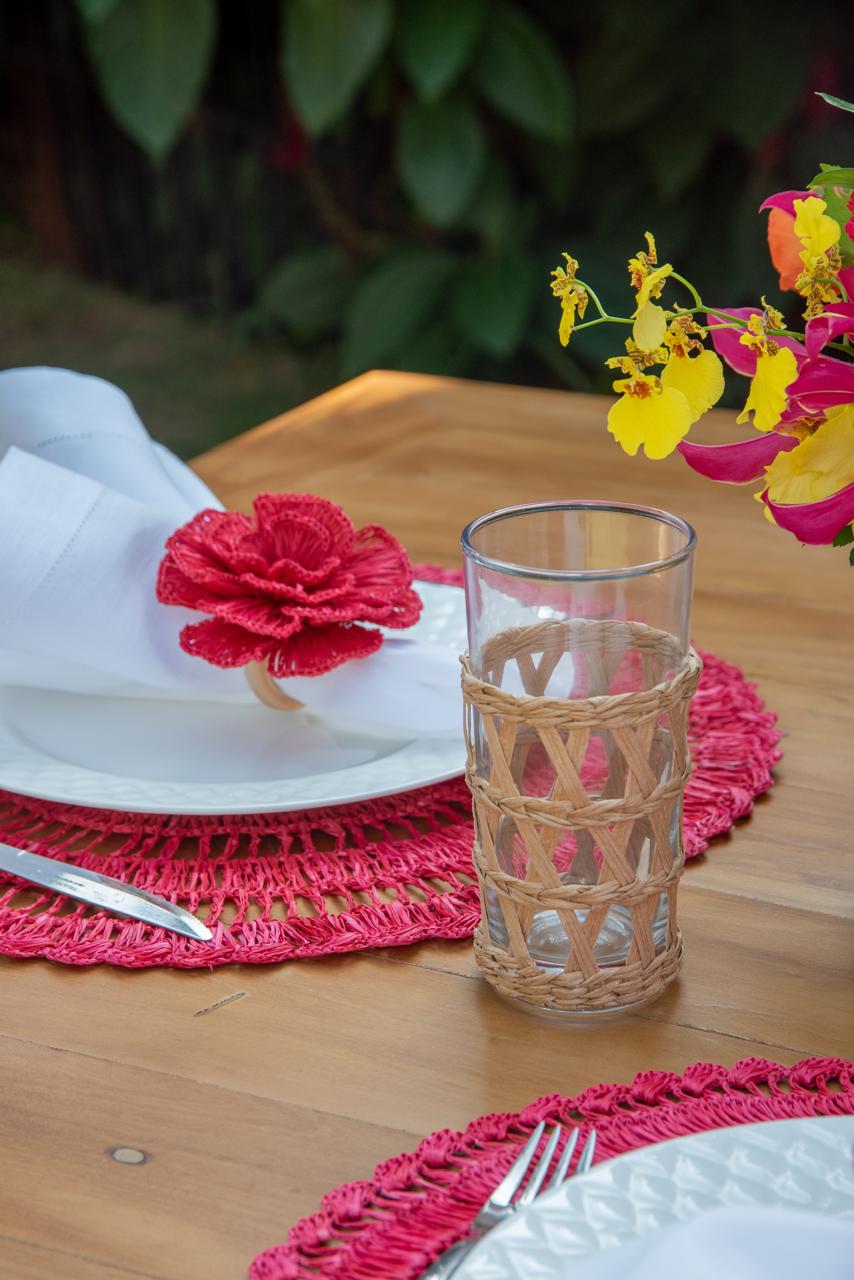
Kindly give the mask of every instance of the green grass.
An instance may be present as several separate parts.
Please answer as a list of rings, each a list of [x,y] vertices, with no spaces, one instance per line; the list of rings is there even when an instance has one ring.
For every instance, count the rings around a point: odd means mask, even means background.
[[[240,334],[189,316],[174,305],[146,303],[76,277],[11,257],[0,257],[0,346],[2,367],[42,364],[65,367],[103,377],[122,387],[131,397],[151,434],[184,457],[189,457],[298,404],[326,388],[325,370],[287,351],[283,345],[251,341]]]

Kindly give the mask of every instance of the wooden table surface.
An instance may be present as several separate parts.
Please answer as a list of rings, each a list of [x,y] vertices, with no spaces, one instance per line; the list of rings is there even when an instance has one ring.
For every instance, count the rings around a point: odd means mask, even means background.
[[[854,1058],[854,801],[852,797],[854,578],[844,552],[805,548],[764,522],[748,493],[701,480],[676,457],[661,465],[626,458],[604,430],[606,402],[591,396],[374,372],[198,458],[197,470],[228,505],[246,507],[260,490],[314,491],[342,503],[357,523],[381,521],[403,540],[415,560],[458,564],[458,531],[473,516],[510,503],[564,497],[641,501],[685,515],[699,531],[694,633],[699,644],[743,666],[780,717],[786,755],[774,790],[738,829],[687,870],[679,902],[687,952],[683,976],[656,1005],[608,1026],[572,1029],[525,1016],[500,1003],[479,979],[468,943],[438,943],[267,967],[225,967],[212,972],[79,970],[39,961],[3,961],[0,990],[3,1105],[0,1133],[0,1275],[20,1280],[60,1276],[67,1280],[235,1280],[334,1184],[367,1176],[376,1162],[411,1147],[436,1127],[460,1127],[482,1112],[520,1107],[544,1092],[572,1093],[601,1080],[627,1081],[644,1068],[680,1071],[698,1059],[728,1064],[751,1054],[789,1064],[808,1054]],[[119,1164],[108,1152],[117,1147],[140,1148],[149,1158],[140,1165]],[[199,1018],[194,1014],[239,991],[247,995]]]

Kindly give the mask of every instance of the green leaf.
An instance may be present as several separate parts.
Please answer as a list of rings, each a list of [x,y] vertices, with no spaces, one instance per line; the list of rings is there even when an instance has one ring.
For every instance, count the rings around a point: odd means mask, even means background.
[[[836,547],[842,547],[849,544],[854,543],[854,530],[851,525],[846,525],[834,539],[832,545]]]
[[[836,185],[848,188],[854,188],[854,168],[826,165],[822,165],[820,173],[808,184],[808,188],[820,187],[831,185]]]
[[[113,10],[118,0],[76,0],[78,11],[86,22],[99,22]]]
[[[818,91],[817,95],[830,105],[848,112],[854,112],[854,103],[847,101],[826,93],[822,91]]]
[[[672,119],[660,120],[657,128],[653,127],[643,141],[643,146],[647,167],[654,181],[659,194],[665,201],[670,201],[681,194],[698,175],[713,146],[714,138],[698,121],[683,126],[675,115]]]
[[[419,95],[424,101],[434,101],[451,86],[468,64],[482,30],[486,13],[485,0],[402,0],[397,19],[396,44],[400,59]]]
[[[679,68],[677,59],[658,60],[657,50],[660,34],[647,23],[638,24],[632,19],[632,31],[615,22],[584,53],[578,74],[579,120],[584,133],[591,136],[616,134],[650,118],[673,92]]]
[[[709,52],[722,67],[705,94],[706,106],[719,126],[747,148],[752,148],[778,129],[794,112],[805,83],[813,48],[811,42],[803,37],[802,15],[794,9],[778,6],[772,24],[760,7],[739,5],[732,16],[718,23],[718,36],[723,48]]]
[[[501,3],[492,8],[481,55],[476,66],[476,77],[479,88],[494,109],[533,134],[559,141],[570,135],[573,111],[569,78],[563,63],[545,34],[519,7],[509,3]]]
[[[318,136],[343,116],[379,59],[390,33],[391,15],[389,0],[285,0],[282,68],[296,112],[310,134]]]
[[[499,250],[518,236],[519,224],[519,212],[510,170],[503,160],[494,154],[489,157],[484,175],[471,203],[465,212],[464,225],[477,233],[485,246],[492,251]]]
[[[258,300],[259,306],[264,313],[284,322],[297,337],[314,338],[341,328],[345,301],[356,278],[356,267],[341,248],[335,245],[317,245],[296,250],[281,261],[266,279]]]
[[[393,368],[410,372],[436,374],[447,376],[463,376],[469,367],[472,351],[443,314],[417,333],[400,350],[393,362]]]
[[[402,185],[419,210],[431,223],[443,227],[451,225],[467,206],[481,177],[486,162],[486,147],[478,117],[467,100],[452,98],[431,105],[412,102],[403,110],[398,138],[396,162]]]
[[[499,359],[507,358],[516,351],[525,333],[531,314],[537,280],[534,262],[529,256],[521,253],[509,253],[472,264],[463,273],[455,290],[452,305],[454,319],[460,330],[472,344]]]
[[[439,250],[413,249],[397,252],[386,258],[364,278],[353,294],[346,316],[342,360],[343,376],[348,377],[383,364],[402,350],[412,336],[432,317],[441,301],[454,268],[454,259]]]
[[[86,39],[103,95],[120,126],[155,160],[162,159],[172,147],[195,108],[208,73],[214,43],[216,20],[214,0],[124,0],[86,28]]]
[[[854,549],[853,547],[849,554],[849,564],[854,566]]]

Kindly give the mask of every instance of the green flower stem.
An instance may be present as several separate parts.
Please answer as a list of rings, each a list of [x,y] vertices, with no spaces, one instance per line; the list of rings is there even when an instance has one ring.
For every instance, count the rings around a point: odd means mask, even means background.
[[[604,314],[598,318],[575,325],[572,330],[573,334],[593,326],[605,323],[620,323],[632,325],[634,322],[632,318],[616,317]]]
[[[691,294],[696,305],[696,309],[704,309],[701,298],[697,290],[689,281],[679,274],[672,271],[669,278],[682,284]]]
[[[593,301],[602,319],[611,319],[606,312],[594,290],[585,282],[576,278],[575,283],[586,292]],[[598,323],[598,322],[586,322],[587,324]],[[576,328],[581,327],[585,326],[576,326]]]

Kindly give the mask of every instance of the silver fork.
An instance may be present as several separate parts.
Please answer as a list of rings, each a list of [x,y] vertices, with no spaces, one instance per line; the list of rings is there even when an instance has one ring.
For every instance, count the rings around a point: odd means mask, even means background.
[[[542,1190],[551,1190],[566,1180],[568,1168],[578,1141],[578,1128],[571,1131],[547,1187],[542,1187],[564,1129],[557,1124],[550,1133],[541,1156],[533,1166],[526,1186],[519,1195],[519,1189],[533,1161],[545,1128],[544,1122],[540,1122],[533,1131],[521,1153],[475,1217],[466,1236],[446,1249],[421,1276],[419,1280],[446,1280],[454,1274],[466,1255],[485,1234],[518,1210],[530,1204]],[[586,1172],[592,1164],[596,1142],[596,1130],[591,1130],[580,1156],[575,1174]]]

